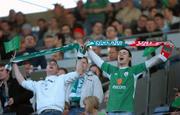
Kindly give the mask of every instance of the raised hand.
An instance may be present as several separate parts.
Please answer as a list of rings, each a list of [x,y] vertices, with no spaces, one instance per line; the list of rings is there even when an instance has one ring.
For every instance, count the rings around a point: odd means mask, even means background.
[[[168,59],[170,55],[171,55],[174,48],[174,44],[170,42],[165,42],[161,50],[161,55],[166,59]]]
[[[84,72],[84,68],[83,70],[82,62],[79,60],[78,59],[76,66],[76,72],[78,72],[81,76]]]

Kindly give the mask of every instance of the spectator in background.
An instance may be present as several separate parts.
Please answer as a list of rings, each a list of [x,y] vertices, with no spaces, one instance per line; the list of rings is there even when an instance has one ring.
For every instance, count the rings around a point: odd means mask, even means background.
[[[98,111],[100,103],[99,102],[98,98],[95,96],[90,96],[86,97],[83,101],[83,102],[85,106],[85,112],[81,115],[106,115],[106,113]]]
[[[37,51],[35,47],[36,45],[36,40],[37,40],[35,36],[31,35],[26,35],[24,39],[25,39],[25,44],[26,48],[24,52],[21,52],[17,55],[23,55],[25,53],[31,53],[39,51],[38,50]],[[40,57],[33,58],[28,60],[34,67],[36,67],[40,66],[42,68],[40,69],[45,69],[47,64],[44,56],[40,56]],[[19,64],[22,65],[22,63]]]
[[[21,30],[21,35],[23,39],[25,36],[33,34],[32,31],[32,25],[28,23],[24,23],[26,24],[23,24]]]
[[[123,24],[128,25],[133,25],[134,22],[132,21],[137,21],[140,15],[141,15],[141,11],[139,9],[135,8],[135,7],[132,0],[128,0],[124,1],[125,3],[125,5],[122,10],[120,9],[117,13],[115,17],[115,18],[123,23]]]
[[[120,37],[122,36],[124,27],[123,24],[122,22],[121,24],[121,22],[117,20],[113,20],[110,24],[115,27],[116,27],[118,34],[117,36]]]
[[[42,48],[44,44],[43,43],[44,34],[47,32],[47,28],[48,29],[46,20],[43,18],[39,18],[37,21],[37,25],[39,29],[36,34],[37,34],[37,39],[38,37],[37,43],[37,47],[41,48],[41,46]]]
[[[74,42],[79,44],[82,45],[84,44],[85,40],[85,30],[84,32],[83,28],[78,27],[74,29],[73,32]]]
[[[58,4],[54,4],[54,10],[53,8],[54,17],[57,21],[57,24],[60,29],[62,26],[62,25],[67,24],[67,18],[66,17],[67,13],[65,9],[64,9],[62,5]]]
[[[92,49],[95,53],[96,51],[96,53],[98,56],[102,56],[101,51],[101,47],[93,46]]]
[[[118,47],[109,47],[107,48],[108,54],[107,61],[117,61],[118,57],[118,51],[119,51]]]
[[[156,7],[152,7],[150,8],[149,9],[149,16],[150,18],[154,18],[157,13],[158,13],[158,9]]]
[[[68,87],[67,94],[66,92],[67,96],[68,102],[70,102],[71,107],[69,115],[80,115],[81,112],[84,112],[84,109],[85,105],[83,103],[84,98],[86,98],[88,96],[96,96],[99,100],[100,104],[102,102],[103,96],[103,92],[101,83],[98,77],[90,71],[88,71],[89,67],[88,59],[86,57],[82,57],[80,60],[82,64],[82,67],[84,71],[83,74],[80,75],[83,76],[74,82],[73,83],[69,89]]]
[[[55,40],[54,36],[50,35],[46,35],[44,38],[44,45],[45,49],[48,49],[56,47],[55,46]]]
[[[17,33],[20,33],[22,28],[22,25],[26,23],[26,19],[25,15],[21,12],[17,12],[15,18],[15,28]]]
[[[68,26],[69,24],[70,28],[74,28],[78,26],[82,26],[78,24],[76,18],[73,13],[70,12],[66,14],[66,17],[67,21],[66,19]]]
[[[33,94],[32,92],[25,89],[18,84],[17,80],[12,77],[11,71],[7,68],[6,68],[7,66],[0,64],[0,97],[1,103],[3,108],[3,112],[4,114],[6,113],[10,115],[14,113],[17,115],[22,115],[23,112],[23,115],[28,115],[33,112],[33,109],[31,104],[30,103],[30,98],[32,98]]]
[[[156,14],[154,19],[158,29],[162,31],[163,32],[169,32],[170,30],[170,29],[167,23],[166,23],[163,15],[159,13]]]
[[[129,27],[125,27],[124,31],[124,35],[125,37],[129,37],[133,35],[132,29]]]
[[[57,33],[55,36],[55,42],[54,40],[55,46],[56,47],[61,47],[65,45],[65,38],[63,34]]]
[[[62,24],[61,33],[63,34],[65,41],[65,43],[66,45],[73,42],[72,31],[71,27],[69,25],[65,24],[63,26]]]
[[[178,0],[168,0],[168,3],[170,4],[168,4],[171,9],[172,7],[172,11],[174,15],[175,16],[179,17],[180,15],[180,1]]]
[[[115,27],[111,25],[109,25],[106,29],[106,39],[109,40],[118,40],[119,39],[117,35],[118,33],[116,27]]]
[[[92,26],[92,33],[86,38],[89,40],[104,40],[105,38],[105,36],[103,34],[103,23],[101,22],[95,22]]]
[[[61,67],[58,69],[58,75],[67,74],[68,72],[69,71],[65,68]]]
[[[109,80],[108,78],[103,76],[103,72],[101,70],[97,65],[94,64],[90,66],[89,70],[93,72],[94,74],[98,76],[100,81],[101,81],[101,83],[103,86],[103,92],[106,92],[108,90],[109,84],[110,83],[107,83]],[[105,82],[107,84],[104,85]]]
[[[87,33],[88,36],[91,32],[92,24],[93,24],[98,21],[102,22],[104,24],[106,20],[106,13],[110,11],[112,11],[112,7],[108,0],[88,0],[84,5],[84,11],[87,16],[85,22],[85,29]]]
[[[137,21],[137,24],[134,26],[132,30],[133,30],[133,34],[142,34],[147,32],[146,29],[146,23],[148,19],[149,18],[145,15],[141,15]]]
[[[57,52],[53,54],[52,53],[51,59],[54,60],[59,61],[64,59],[64,57],[63,52]]]
[[[83,2],[84,1],[80,0],[78,1],[77,2],[77,7],[73,9],[75,10],[72,11],[74,15],[76,18],[77,23],[81,24],[82,26],[85,20],[85,13],[83,9]]]
[[[52,17],[49,22],[48,25],[48,29],[44,36],[48,35],[52,35],[54,37],[58,32],[59,34],[60,30],[58,26],[58,20],[54,17]]]
[[[173,15],[172,9],[170,8],[164,8],[163,12],[165,19],[170,26],[172,26],[172,25],[180,22],[180,18]]]
[[[10,25],[9,21],[5,20],[1,20],[3,21],[0,21],[0,55],[2,60],[6,59],[10,59],[12,57],[13,51],[12,51],[8,53],[5,52],[4,42],[7,42],[11,40],[13,35],[14,34],[12,30],[13,30],[12,26]]]
[[[12,25],[14,26],[15,25],[16,13],[14,9],[10,9],[9,12],[8,16],[8,20],[11,24]]]

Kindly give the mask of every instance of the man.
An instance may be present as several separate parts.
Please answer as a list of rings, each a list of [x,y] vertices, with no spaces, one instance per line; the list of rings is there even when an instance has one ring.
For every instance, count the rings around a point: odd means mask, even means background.
[[[65,84],[71,83],[74,80],[80,75],[83,73],[83,70],[80,62],[78,62],[76,70],[76,72],[72,72],[68,74],[65,74],[59,77],[58,74],[58,65],[56,61],[54,60],[50,60],[52,61],[49,61],[47,66],[46,69],[47,76],[46,76],[45,80],[38,81],[26,80],[24,78],[20,72],[18,68],[17,64],[13,64],[13,70],[14,68],[16,78],[21,86],[29,90],[33,91],[36,97],[37,109],[38,114],[43,115],[61,115],[63,111],[65,102]]]
[[[90,71],[88,71],[89,67],[88,60],[86,57],[82,57],[80,60],[82,64],[82,67],[84,72],[80,78],[74,82],[73,83],[70,87],[69,89],[68,87],[67,95],[70,102],[71,107],[70,110],[70,115],[80,115],[82,111],[83,113],[84,111],[85,104],[84,106],[83,101],[87,96],[96,96],[99,100],[100,104],[102,102],[103,98],[103,92],[101,83],[98,77]]]
[[[108,47],[107,51],[108,49],[108,56],[107,60],[110,61],[117,61],[118,55],[118,47]]]
[[[5,67],[8,67],[3,65],[3,64],[0,64],[0,95],[1,105],[3,108],[3,113],[16,113],[18,115],[22,115],[23,112],[23,115],[28,115],[33,112],[32,105],[30,103],[30,98],[32,98],[33,94],[32,92],[25,89],[18,84],[17,80],[12,78],[12,76],[10,76],[10,70],[9,70]]]
[[[26,36],[25,37],[25,44],[26,48],[25,51],[18,54],[19,55],[26,53],[31,53],[39,51],[35,48],[36,44],[36,37],[32,35],[28,35]],[[33,67],[38,67],[39,66],[42,68],[40,69],[45,69],[47,64],[46,61],[45,57],[44,56],[40,56],[40,57],[33,58],[26,61],[31,62],[29,63],[33,65]],[[22,64],[21,62],[20,65]]]
[[[145,61],[145,63],[139,64],[131,67],[132,54],[131,53],[127,48],[121,48],[118,53],[118,67],[111,65],[105,62],[91,50],[89,48],[88,53],[88,54],[90,57],[95,63],[99,67],[104,71],[110,75],[110,84],[109,91],[110,89],[109,96],[107,107],[108,115],[133,115],[134,109],[134,104],[133,106],[134,101],[134,97],[136,86],[137,80],[139,76],[143,72],[155,65],[163,61],[166,61],[169,56],[171,55],[173,47],[175,47],[173,45],[169,43],[165,43],[165,45],[162,49],[161,54],[154,57],[149,60]]]

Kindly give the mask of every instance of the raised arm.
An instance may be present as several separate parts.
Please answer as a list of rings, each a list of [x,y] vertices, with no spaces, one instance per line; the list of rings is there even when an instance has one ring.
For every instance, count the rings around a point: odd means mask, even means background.
[[[93,50],[89,48],[88,53],[88,55],[95,64],[100,68],[101,68],[101,67],[104,62],[105,61],[101,59]]]
[[[15,76],[19,84],[22,84],[23,80],[24,82],[25,80],[20,71],[16,63],[15,64],[14,62],[13,67],[15,74]]]
[[[82,63],[79,61],[77,61],[76,67],[76,71],[75,72],[71,72],[69,73],[64,75],[64,79],[65,77],[64,81],[65,79],[65,83],[70,83],[77,79],[79,77],[85,72],[83,68]]]
[[[165,62],[172,53],[173,49],[174,49],[174,45],[171,43],[168,42],[166,43],[165,44],[162,48],[161,53],[158,55],[153,57],[145,62],[147,68],[151,68],[151,67],[163,62]]]

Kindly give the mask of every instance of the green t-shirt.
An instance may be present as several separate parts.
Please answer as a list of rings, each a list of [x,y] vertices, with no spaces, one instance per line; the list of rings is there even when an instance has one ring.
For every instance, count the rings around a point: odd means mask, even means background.
[[[104,8],[108,5],[109,1],[107,0],[96,0],[96,2],[93,2],[87,1],[84,6],[86,10],[87,9],[93,9],[100,8]],[[105,20],[105,12],[100,12],[102,13],[96,13],[88,14],[87,19],[93,21],[93,20],[98,21],[104,22]]]
[[[106,113],[102,112],[98,112],[98,114],[96,115],[106,115]]]
[[[145,63],[140,64],[135,66],[122,69],[119,68],[114,66],[107,63],[103,63],[101,67],[102,70],[106,72],[110,75],[111,75],[110,80],[110,87],[109,98],[107,106],[107,111],[109,112],[122,111],[133,112],[134,110],[134,96],[136,80],[137,75],[141,73],[146,70],[146,68]]]

